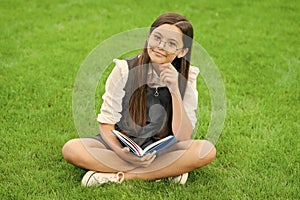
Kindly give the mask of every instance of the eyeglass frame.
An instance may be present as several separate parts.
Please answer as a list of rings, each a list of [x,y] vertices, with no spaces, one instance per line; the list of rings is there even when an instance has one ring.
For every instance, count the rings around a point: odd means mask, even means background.
[[[163,41],[164,43],[163,48],[167,51],[174,54],[179,50],[185,49],[183,48],[185,47],[179,48],[178,49],[176,43],[175,46],[176,44],[176,49],[174,51],[170,51],[165,48],[168,41],[165,41],[161,39],[158,40],[160,41],[155,41],[159,43],[155,46],[158,47],[159,47],[159,46]],[[148,41],[148,45],[150,45],[151,44],[150,39],[151,36],[148,36],[150,37],[146,40]],[[154,39],[152,40],[157,40],[155,39]]]

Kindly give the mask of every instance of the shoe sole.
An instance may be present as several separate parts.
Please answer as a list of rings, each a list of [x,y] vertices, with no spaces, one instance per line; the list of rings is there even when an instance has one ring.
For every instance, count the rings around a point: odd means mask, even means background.
[[[188,173],[186,173],[182,175],[178,183],[182,184],[182,185],[186,183],[188,178]]]

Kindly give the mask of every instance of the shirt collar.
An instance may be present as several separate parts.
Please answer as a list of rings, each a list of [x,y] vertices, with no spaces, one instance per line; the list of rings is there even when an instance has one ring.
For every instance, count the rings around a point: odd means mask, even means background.
[[[148,81],[152,88],[153,87],[164,87],[167,85],[163,83],[160,78],[156,72],[153,68],[151,64],[149,65],[148,76]]]

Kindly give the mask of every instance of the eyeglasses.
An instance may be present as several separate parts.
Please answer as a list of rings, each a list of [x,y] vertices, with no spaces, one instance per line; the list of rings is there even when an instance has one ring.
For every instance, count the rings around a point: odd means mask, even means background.
[[[175,41],[173,40],[171,40],[163,41],[161,36],[157,34],[154,34],[150,36],[148,42],[149,46],[154,47],[158,47],[163,43],[164,43],[161,48],[163,48],[167,51],[171,53],[175,53],[179,50],[183,48],[177,48],[177,45]]]

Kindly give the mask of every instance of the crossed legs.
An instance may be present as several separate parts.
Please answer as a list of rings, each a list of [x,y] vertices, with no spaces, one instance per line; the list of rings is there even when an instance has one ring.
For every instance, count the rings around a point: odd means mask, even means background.
[[[205,140],[190,140],[177,143],[158,155],[151,165],[145,168],[137,168],[129,163],[119,158],[113,151],[109,150],[100,142],[92,138],[80,138],[76,139],[72,139],[65,144],[62,150],[63,155],[66,161],[74,165],[85,169],[102,172],[116,172],[120,171],[124,172],[126,180],[133,179],[140,179],[149,180],[158,179],[166,177],[176,176],[196,169],[208,164],[214,159],[216,152],[215,147],[209,142]]]

